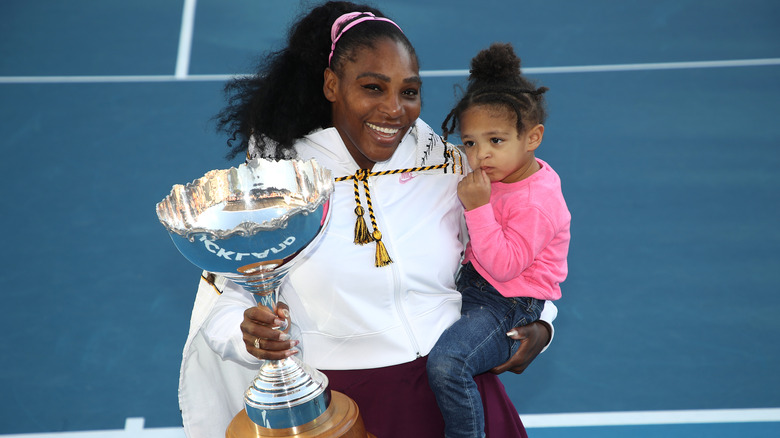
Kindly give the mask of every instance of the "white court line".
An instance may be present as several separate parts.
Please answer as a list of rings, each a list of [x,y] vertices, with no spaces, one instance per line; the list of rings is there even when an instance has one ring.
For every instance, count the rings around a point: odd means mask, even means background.
[[[98,76],[12,76],[0,77],[0,84],[4,83],[9,84],[32,84],[39,83],[43,84],[48,83],[62,84],[69,83],[120,83],[143,82],[169,82],[179,80],[173,75],[102,75]],[[189,77],[183,80],[191,80],[191,77]]]
[[[523,69],[523,73],[534,74],[635,71],[650,70],[666,70],[681,69],[773,66],[780,65],[780,58],[764,58],[760,59],[682,62],[632,64],[622,64],[579,66],[545,67],[532,67]],[[177,62],[177,73],[173,75],[100,75],[88,76],[0,76],[0,84],[66,83],[111,83],[187,81],[226,81],[243,75],[216,74],[210,75],[189,75],[183,66],[184,73],[180,74]],[[423,70],[419,73],[424,77],[464,77],[468,75],[468,70]]]
[[[525,428],[583,427],[588,426],[634,426],[684,424],[749,423],[762,422],[780,422],[780,408],[760,408],[756,409],[685,410],[617,412],[521,415]],[[124,430],[83,431],[79,432],[58,432],[26,434],[0,435],[0,438],[168,438],[185,438],[182,427],[170,428],[144,428],[145,419],[141,417],[126,418]]]
[[[70,431],[72,432],[49,432],[43,433],[21,434],[0,435],[3,438],[186,438],[182,427],[160,428],[144,428],[145,420],[143,417],[130,417],[125,420],[125,428],[116,430]]]
[[[176,79],[186,79],[188,75],[193,35],[196,4],[196,0],[185,0],[183,8],[180,35],[175,73]]]
[[[522,72],[530,74],[572,73],[591,72],[607,72],[680,69],[709,68],[743,67],[758,66],[780,65],[780,58],[765,58],[763,59],[728,60],[714,61],[677,62],[657,63],[616,64],[606,65],[576,66],[523,68]],[[457,76],[466,76],[470,72],[467,70],[439,70],[426,73],[421,71],[421,76],[444,76],[448,77]]]
[[[598,426],[647,425],[680,424],[744,423],[763,422],[780,422],[780,408],[762,408],[760,409],[736,409],[702,410],[648,411],[587,413],[553,414],[521,415],[522,422],[528,428],[571,427]]]

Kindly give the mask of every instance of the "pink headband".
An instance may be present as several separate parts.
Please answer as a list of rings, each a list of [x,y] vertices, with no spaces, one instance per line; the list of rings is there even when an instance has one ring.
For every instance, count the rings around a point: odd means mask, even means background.
[[[391,23],[403,32],[397,24],[388,18],[376,17],[373,13],[367,12],[350,12],[342,15],[336,19],[331,28],[331,38],[332,42],[328,64],[330,66],[333,55],[337,42],[346,31],[358,24],[365,21],[383,21]],[[339,31],[339,28],[345,23],[361,15],[366,15],[353,21],[352,21]]]

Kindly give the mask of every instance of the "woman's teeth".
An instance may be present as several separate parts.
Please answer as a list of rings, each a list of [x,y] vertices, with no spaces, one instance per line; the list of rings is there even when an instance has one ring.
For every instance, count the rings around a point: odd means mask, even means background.
[[[377,131],[383,134],[390,136],[394,135],[400,130],[397,128],[384,128],[370,123],[366,123],[367,126],[373,130]]]

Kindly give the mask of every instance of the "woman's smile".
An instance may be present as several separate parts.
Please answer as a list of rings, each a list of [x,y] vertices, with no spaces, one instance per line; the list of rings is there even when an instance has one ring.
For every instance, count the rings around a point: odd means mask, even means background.
[[[383,127],[373,124],[369,122],[366,122],[366,125],[371,129],[377,132],[381,137],[388,138],[392,138],[400,132],[400,128],[393,128]]]

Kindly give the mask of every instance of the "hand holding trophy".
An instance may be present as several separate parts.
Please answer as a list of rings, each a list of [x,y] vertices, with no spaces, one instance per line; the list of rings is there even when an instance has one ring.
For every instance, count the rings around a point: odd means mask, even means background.
[[[333,189],[333,180],[328,170],[321,167],[314,161],[283,160],[277,161],[255,159],[236,168],[213,170],[188,185],[175,185],[168,196],[156,205],[158,218],[168,231],[178,250],[191,262],[203,270],[229,278],[252,294],[258,304],[275,311],[279,287],[290,268],[304,257],[307,249],[313,247],[325,228],[328,220],[328,202]],[[245,409],[236,416],[226,432],[227,437],[291,436],[366,437],[366,433],[354,402],[342,394],[328,390],[328,377],[294,357],[281,360],[265,360],[244,396]]]

